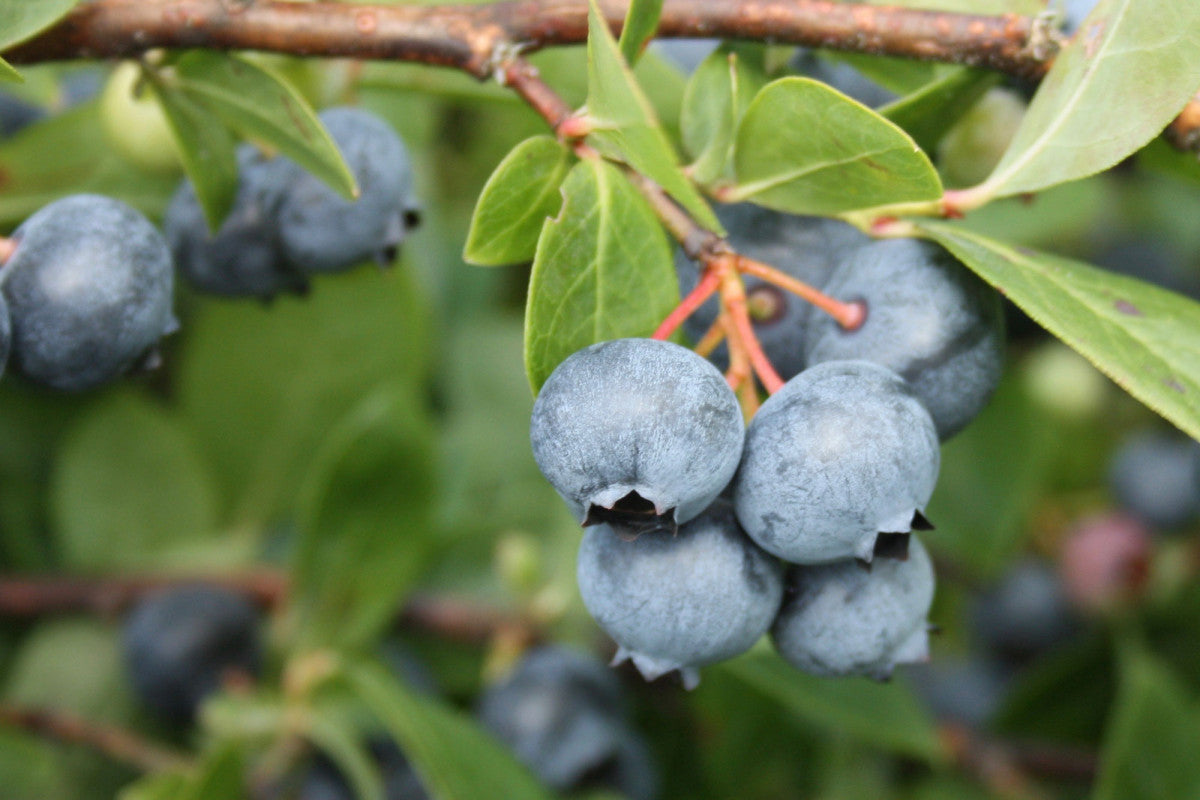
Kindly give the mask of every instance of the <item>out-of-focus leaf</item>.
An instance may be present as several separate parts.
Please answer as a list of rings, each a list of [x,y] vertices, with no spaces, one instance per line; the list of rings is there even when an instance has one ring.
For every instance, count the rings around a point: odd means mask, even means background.
[[[720,230],[720,226],[708,205],[680,169],[676,155],[632,73],[623,60],[595,0],[589,0],[588,75],[587,115],[592,127],[586,141],[605,155],[627,163],[639,172],[651,178],[686,209],[699,223],[712,230]]]
[[[181,800],[243,800],[248,797],[245,773],[244,754],[236,744],[227,744],[219,747],[211,753],[206,754],[196,774],[189,776],[186,788],[176,796]]]
[[[292,86],[274,73],[241,56],[195,49],[177,60],[171,85],[213,113],[217,119],[246,137],[262,141],[272,146],[323,181],[348,200],[357,195],[356,182],[335,144],[304,97]]]
[[[407,270],[398,265],[386,273],[367,269],[318,281],[311,295],[304,298],[280,297],[268,308],[256,303],[210,302],[193,309],[179,359],[178,405],[220,482],[228,516],[235,526],[259,526],[291,511],[310,458],[329,429],[352,409],[365,394],[388,380],[406,381],[417,391],[424,386],[428,368],[427,309]]]
[[[828,215],[895,204],[931,202],[942,196],[941,182],[927,156],[903,130],[867,108],[819,82],[808,78],[790,77],[774,81],[759,92],[748,109],[738,131],[734,161],[737,183],[727,194],[730,201],[748,200],[790,213]]]
[[[162,79],[148,72],[150,78],[146,83],[162,107],[175,140],[184,169],[194,188],[210,229],[216,230],[231,208],[238,187],[238,170],[233,137],[223,125],[215,124],[209,111],[180,90],[164,83]]]
[[[292,568],[292,604],[298,615],[297,641],[302,648],[335,645],[360,648],[369,645],[395,613],[401,599],[421,573],[431,545],[431,510],[434,491],[430,422],[410,385],[383,386],[362,400],[328,435],[315,454],[302,485],[298,523],[301,535]]]
[[[123,788],[117,796],[117,800],[177,800],[187,788],[187,778],[182,773],[169,773],[149,775]]]
[[[506,749],[468,718],[434,700],[421,696],[402,686],[381,666],[368,663],[347,664],[345,673],[352,690],[377,716],[412,763],[424,786],[439,800],[476,800],[489,797],[517,800],[550,800],[554,795],[544,788]]]
[[[1116,676],[1109,643],[1102,635],[1087,635],[1043,656],[1020,675],[993,718],[992,727],[1000,733],[1030,740],[1044,740],[1083,745],[1095,744],[1104,730],[1104,723],[1116,686]]]
[[[785,705],[804,720],[850,736],[893,752],[936,763],[944,761],[946,757],[931,718],[922,708],[903,679],[899,676],[888,683],[881,683],[862,678],[819,678],[794,669],[776,655],[752,653],[716,667],[730,673],[756,691],[764,693]]]
[[[509,153],[492,174],[479,197],[464,250],[464,259],[470,263],[489,266],[518,263],[533,260],[541,230],[546,219],[556,214],[562,203],[560,187],[571,166],[572,158],[568,149],[552,137],[542,135],[525,140]]]
[[[0,57],[0,81],[11,82],[21,82],[23,79],[20,73],[5,60]]]
[[[636,63],[645,45],[653,36],[657,28],[661,12],[662,0],[631,0],[622,28],[618,44],[620,52],[626,63],[632,66]]]
[[[0,0],[0,51],[4,51],[14,45],[24,41],[52,25],[64,16],[77,4],[80,0]]]
[[[1195,438],[1200,438],[1200,303],[1165,290],[1079,262],[997,242],[948,223],[930,222],[919,226],[1037,321],[1084,356],[1125,390]]]
[[[546,221],[539,240],[531,277],[526,314],[525,360],[528,376],[536,394],[553,369],[571,353],[595,342],[624,337],[649,335],[678,301],[678,288],[672,257],[656,216],[616,167],[598,160],[585,160],[574,166],[562,185],[565,202],[557,218]]]
[[[337,767],[346,778],[357,800],[391,800],[384,795],[384,786],[378,769],[362,742],[360,732],[340,718],[315,712],[307,725],[307,736]]]
[[[40,208],[65,195],[84,192],[101,194],[119,199],[152,216],[160,214],[179,181],[177,177],[145,172],[132,167],[111,149],[100,123],[97,103],[92,102],[50,117],[32,125],[10,139],[0,141],[0,224],[9,225],[17,224]]]
[[[732,178],[731,169],[735,132],[752,99],[768,80],[758,51],[723,44],[697,67],[686,87],[680,121],[682,138],[685,149],[695,159],[690,168],[692,178],[703,185],[722,177]]]
[[[216,497],[209,474],[185,428],[168,414],[136,394],[118,394],[93,409],[65,438],[52,479],[51,500],[55,530],[64,563],[78,570],[130,569],[161,564],[178,548],[191,547],[217,533]]]
[[[1200,4],[1161,0],[1100,0],[1080,31],[1056,57],[1033,100],[1011,144],[991,176],[973,192],[985,198],[1030,192],[1087,176],[1114,165],[1146,144],[1181,110],[1200,84]]]
[[[1200,763],[1194,756],[1200,749],[1200,712],[1194,699],[1175,675],[1148,653],[1130,649],[1125,652],[1120,662],[1120,685],[1106,732],[1100,770],[1092,796],[1094,800],[1157,800],[1200,796]]]

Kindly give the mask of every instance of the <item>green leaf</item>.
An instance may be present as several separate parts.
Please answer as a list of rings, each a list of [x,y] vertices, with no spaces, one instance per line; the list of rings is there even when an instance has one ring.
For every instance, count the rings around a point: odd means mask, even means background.
[[[1195,94],[1200,77],[1200,4],[1163,0],[1100,0],[1081,30],[1059,54],[1041,84],[1011,144],[991,176],[972,192],[986,198],[1031,192],[1087,176],[1114,165],[1152,140]]]
[[[509,751],[485,733],[468,717],[434,700],[423,697],[402,686],[382,667],[372,663],[347,664],[345,672],[352,689],[367,707],[375,713],[413,764],[424,786],[439,800],[477,800],[481,798],[503,798],[514,800],[550,800],[555,796],[540,785]]]
[[[197,773],[189,777],[187,789],[175,796],[182,800],[240,800],[247,797],[247,789],[243,754],[236,744],[231,743],[222,746],[207,754]]]
[[[615,166],[596,160],[584,160],[572,168],[563,185],[564,204],[558,217],[544,223],[530,280],[525,329],[525,359],[527,374],[536,393],[553,369],[570,354],[590,344],[616,338],[649,335],[678,301],[678,287],[671,254],[658,221],[641,197]]]
[[[683,147],[695,159],[690,168],[692,178],[702,185],[709,184],[720,178],[732,179],[733,144],[736,130],[752,99],[768,80],[760,57],[755,59],[749,50],[724,44],[705,59],[698,67],[686,86],[680,121]]]
[[[177,800],[187,788],[187,779],[185,775],[178,773],[169,773],[149,775],[123,788],[117,796],[117,800]]]
[[[3,189],[0,193],[0,224],[15,225],[40,208],[65,195],[84,192],[101,194],[119,199],[152,216],[160,214],[178,184],[178,177],[149,173],[133,168],[111,148],[100,123],[97,102],[91,102],[39,121],[14,137],[0,141],[0,173],[4,176]]]
[[[209,476],[186,430],[173,418],[138,395],[116,394],[94,408],[65,438],[53,475],[51,489],[52,513],[63,561],[78,570],[130,569],[160,565],[176,550],[217,534],[215,494]]]
[[[752,653],[716,667],[729,673],[756,691],[769,696],[795,713],[799,718],[893,752],[936,763],[944,761],[946,757],[931,719],[900,676],[887,683],[881,683],[862,678],[819,678],[792,668],[775,654]]]
[[[631,0],[622,28],[618,44],[621,55],[627,64],[634,65],[649,40],[655,35],[661,13],[662,0]]]
[[[63,17],[77,4],[79,0],[3,0],[0,4],[0,52],[28,39],[49,27]]]
[[[1115,704],[1107,728],[1093,800],[1154,800],[1200,796],[1200,764],[1194,756],[1200,748],[1200,709],[1177,677],[1147,652],[1126,652],[1120,662],[1120,684]]]
[[[184,169],[194,188],[210,228],[215,231],[230,209],[236,195],[238,183],[238,169],[233,138],[225,127],[214,123],[208,110],[181,91],[168,85],[152,71],[146,71],[148,85],[161,105],[176,142]]]
[[[496,266],[530,261],[534,257],[538,238],[546,218],[555,215],[563,202],[559,188],[573,161],[569,150],[552,136],[541,135],[527,139],[516,146],[497,167],[484,186],[477,203],[464,249],[464,260],[477,265]]]
[[[175,78],[172,85],[200,105],[212,111],[219,120],[245,137],[262,141],[272,146],[323,181],[347,199],[353,199],[358,191],[354,177],[331,138],[304,97],[290,84],[272,72],[243,57],[213,51],[195,50],[183,55],[175,65]]]
[[[1038,322],[1088,359],[1126,391],[1195,438],[1200,438],[1200,303],[1137,280],[1107,272],[1090,265],[1020,247],[1009,246],[944,222],[923,222],[918,225]]]
[[[331,430],[313,458],[302,486],[298,522],[301,536],[291,570],[293,605],[299,617],[297,638],[301,647],[317,647],[335,644],[347,647],[367,647],[392,618],[403,596],[420,575],[431,544],[431,499],[434,494],[430,423],[411,387],[392,384],[371,393]]]
[[[267,307],[259,303],[212,301],[193,306],[180,354],[176,401],[219,482],[227,524],[257,529],[282,517],[293,517],[298,489],[309,466],[311,454],[319,448],[327,432],[368,394],[386,380],[404,380],[421,392],[426,380],[429,354],[426,303],[408,270],[401,264],[385,272],[367,268],[326,280],[308,298],[278,297]]]
[[[23,82],[23,76],[5,60],[0,57],[0,81],[11,82]]]
[[[624,162],[656,182],[703,226],[719,232],[720,226],[708,205],[681,171],[676,154],[657,120],[649,103],[620,54],[595,0],[589,0],[588,73],[587,117],[592,127],[586,141],[607,157]]]
[[[807,78],[791,77],[774,81],[761,90],[748,109],[736,136],[735,167],[738,184],[728,192],[729,201],[751,200],[762,205],[791,213],[828,215],[895,204],[929,202],[941,198],[941,184],[930,161],[908,134],[876,113],[823,84]]]
[[[999,82],[999,76],[988,71],[965,69],[958,69],[879,109],[879,113],[905,130],[924,151],[932,151],[943,136],[972,106],[990,88]]]

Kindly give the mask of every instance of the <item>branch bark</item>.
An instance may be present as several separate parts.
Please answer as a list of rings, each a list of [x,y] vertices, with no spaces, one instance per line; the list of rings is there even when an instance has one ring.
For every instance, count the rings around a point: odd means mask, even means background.
[[[15,727],[54,741],[86,746],[117,761],[125,763],[143,772],[157,772],[186,767],[191,762],[186,755],[149,741],[128,730],[84,719],[70,712],[43,708],[29,708],[0,703],[0,725]]]
[[[581,43],[587,39],[587,0],[512,0],[488,5],[392,6],[281,2],[269,0],[97,0],[77,6],[65,19],[37,37],[4,53],[7,60],[22,63],[79,58],[132,57],[157,47],[264,50],[311,56],[334,56],[411,61],[462,69],[482,79],[489,76],[505,49],[526,52],[549,46]],[[1032,19],[1015,15],[981,16],[815,0],[665,0],[658,36],[740,38],[974,65],[1035,79],[1045,71],[1045,59],[1029,45],[1034,25]],[[626,4],[604,2],[608,24],[619,30]]]

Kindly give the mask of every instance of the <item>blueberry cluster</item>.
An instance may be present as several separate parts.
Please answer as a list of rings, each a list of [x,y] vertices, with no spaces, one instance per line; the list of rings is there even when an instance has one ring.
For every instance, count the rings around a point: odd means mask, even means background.
[[[631,660],[648,679],[679,669],[686,686],[696,684],[699,666],[738,655],[769,630],[780,654],[800,669],[823,675],[864,675],[884,680],[897,664],[925,659],[928,648],[927,618],[935,582],[930,559],[911,532],[931,527],[923,514],[939,475],[940,442],[958,431],[986,404],[1001,374],[1003,335],[999,298],[940,247],[917,241],[870,242],[831,223],[744,207],[720,211],[736,247],[750,225],[756,255],[844,300],[863,303],[867,320],[853,332],[782,293],[776,310],[755,325],[772,362],[785,364],[787,381],[744,427],[737,399],[717,368],[686,348],[662,340],[628,339],[595,344],[568,357],[546,381],[533,407],[530,438],[537,464],[587,530],[578,555],[578,579],[584,605],[619,646],[616,661]]]
[[[477,713],[483,726],[509,747],[542,781],[557,791],[612,789],[631,800],[650,800],[655,796],[658,780],[645,743],[627,723],[621,711],[624,699],[615,674],[587,656],[567,648],[546,646],[529,651],[502,680],[488,688],[480,699]]]
[[[9,241],[12,249],[0,263],[0,374],[10,355],[17,370],[31,380],[61,390],[76,391],[96,387],[136,366],[156,361],[155,347],[161,337],[179,327],[172,311],[173,270],[169,248],[157,229],[135,209],[107,197],[85,194],[66,197],[42,208],[18,227]]]
[[[218,295],[269,298],[283,292],[304,293],[313,274],[343,271],[372,258],[384,266],[394,261],[399,246],[418,219],[411,161],[405,146],[390,124],[362,109],[338,107],[321,112],[320,117],[358,183],[360,195],[354,202],[345,200],[301,166],[284,157],[269,158],[251,144],[244,145],[238,150],[239,185],[232,209],[215,234],[210,232],[193,186],[185,180],[166,210],[164,228],[179,269],[197,289]]]

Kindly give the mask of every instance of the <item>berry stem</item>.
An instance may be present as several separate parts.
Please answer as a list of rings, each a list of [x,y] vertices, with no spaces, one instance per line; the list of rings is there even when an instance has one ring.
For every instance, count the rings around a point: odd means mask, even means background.
[[[711,296],[716,292],[720,285],[722,279],[715,269],[705,269],[698,284],[663,321],[652,335],[654,339],[665,340],[673,334],[683,322],[693,313]]]
[[[727,330],[730,340],[731,365],[735,353],[740,350],[769,393],[774,393],[785,384],[763,351],[755,333],[748,312],[744,287],[736,268],[742,257],[733,255],[723,255],[713,261],[719,265],[721,276],[721,298],[727,313]]]
[[[5,264],[16,250],[17,244],[16,240],[12,238],[0,237],[0,267]]]
[[[707,358],[726,337],[726,333],[724,328],[719,321],[713,324],[700,339],[693,349],[697,354]]]
[[[845,330],[855,330],[861,326],[866,318],[866,307],[861,301],[842,302],[825,294],[811,286],[761,262],[739,255],[737,259],[737,268],[739,272],[755,276],[795,294],[831,316]]]

